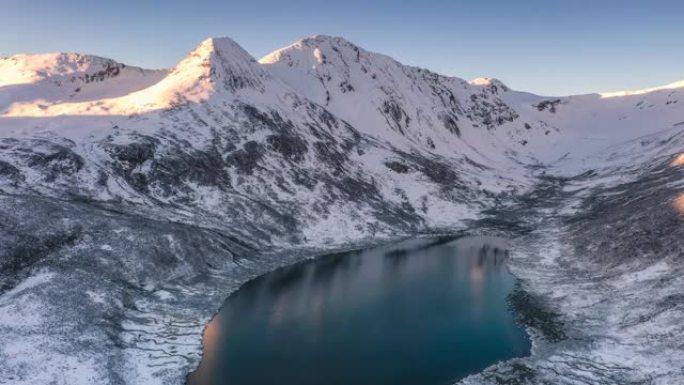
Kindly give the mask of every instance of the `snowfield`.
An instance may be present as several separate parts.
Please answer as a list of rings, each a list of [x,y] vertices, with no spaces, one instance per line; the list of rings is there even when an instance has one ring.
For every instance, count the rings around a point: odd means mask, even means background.
[[[534,340],[532,356],[499,363],[461,383],[473,384],[684,384],[684,177],[684,82],[638,91],[547,98],[510,89],[493,77],[468,81],[401,64],[390,57],[367,51],[339,37],[313,36],[257,60],[228,38],[206,39],[172,70],[145,70],[98,57],[76,54],[19,55],[0,59],[0,384],[181,384],[200,361],[202,329],[228,294],[247,280],[275,268],[331,250],[366,246],[406,237],[448,233],[498,234],[514,239],[509,266],[521,282],[511,301]]]

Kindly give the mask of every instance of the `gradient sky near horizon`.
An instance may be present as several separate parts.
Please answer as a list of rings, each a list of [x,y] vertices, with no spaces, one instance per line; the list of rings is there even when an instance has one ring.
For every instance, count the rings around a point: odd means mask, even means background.
[[[347,1],[277,0],[225,1],[213,0],[179,1],[128,0],[106,1],[68,0],[0,0],[0,55],[64,51],[97,54],[129,64],[151,68],[171,67],[201,41],[210,36],[230,36],[257,58],[306,36],[321,34],[341,36],[369,50],[388,54],[403,63],[427,68],[440,73],[470,79],[481,76],[497,77],[513,88],[548,95],[559,95],[652,87],[684,79],[684,2],[671,0],[567,0],[562,2],[534,0],[460,1],[455,0]]]

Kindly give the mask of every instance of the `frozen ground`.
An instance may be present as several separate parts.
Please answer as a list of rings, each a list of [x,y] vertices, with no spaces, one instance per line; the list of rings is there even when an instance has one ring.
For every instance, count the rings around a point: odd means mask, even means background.
[[[677,85],[631,93],[550,98],[510,90],[495,78],[470,82],[403,65],[386,56],[368,52],[340,38],[315,35],[257,61],[230,39],[208,39],[171,70],[142,70],[102,58],[73,54],[23,55],[0,60],[0,384],[180,384],[200,360],[202,328],[227,295],[245,280],[274,268],[336,248],[359,247],[403,237],[441,233],[498,233],[516,240],[509,265],[522,282],[511,301],[535,340],[533,356],[499,364],[463,382],[471,384],[673,384],[684,383],[682,334],[684,277],[682,259],[684,90]]]
[[[517,384],[521,383],[586,384],[679,384],[684,378],[684,343],[680,337],[684,332],[684,296],[684,261],[682,257],[682,210],[676,205],[684,184],[684,169],[671,165],[672,156],[660,156],[638,170],[620,170],[620,182],[601,183],[604,177],[612,181],[616,180],[615,169],[608,175],[599,170],[595,175],[570,178],[551,178],[541,182],[532,199],[524,198],[504,210],[510,215],[521,218],[525,234],[517,238],[510,262],[511,270],[522,280],[521,291],[511,299],[513,306],[522,312],[524,321],[530,326],[535,340],[532,357],[499,364],[479,375],[463,380],[464,384]]]

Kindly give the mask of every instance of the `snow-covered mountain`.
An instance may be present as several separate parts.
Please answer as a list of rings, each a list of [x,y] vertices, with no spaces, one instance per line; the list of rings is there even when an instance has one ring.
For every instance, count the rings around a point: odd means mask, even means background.
[[[623,348],[636,341],[610,310],[626,311],[622,299],[570,280],[557,287],[548,286],[547,277],[561,281],[579,271],[608,286],[644,269],[648,279],[668,279],[667,291],[654,288],[642,278],[630,281],[634,289],[668,301],[671,286],[681,282],[682,262],[671,257],[679,245],[654,256],[625,268],[624,275],[602,275],[628,247],[626,241],[606,251],[607,224],[590,218],[597,210],[625,221],[618,207],[597,204],[608,196],[623,194],[626,205],[639,205],[626,197],[657,193],[662,196],[647,223],[661,222],[675,235],[681,226],[670,202],[681,183],[681,166],[672,160],[684,151],[684,88],[680,83],[641,92],[546,97],[512,90],[495,78],[479,78],[470,82],[402,64],[389,57],[368,51],[338,37],[313,36],[256,60],[229,38],[207,39],[171,70],[144,70],[97,57],[74,54],[22,55],[0,59],[0,249],[0,376],[18,384],[51,383],[179,383],[197,362],[202,327],[224,297],[251,276],[324,250],[428,233],[493,232],[534,238],[513,254],[511,265],[540,314],[559,314],[565,334],[594,344],[551,342],[545,324],[529,319],[527,325],[537,338],[535,353],[523,362],[505,363],[467,381],[494,384],[501,375],[529,382],[571,383],[613,365],[620,357],[600,352],[607,340]],[[663,358],[643,351],[605,378],[615,382],[652,377],[670,383],[683,375],[665,364],[648,370],[641,363]],[[607,316],[588,327],[579,303],[566,299],[574,292],[604,304]],[[671,324],[652,318],[628,326],[637,328],[652,320],[654,333],[642,335],[656,349],[667,341],[656,336]],[[647,243],[656,233],[644,233],[639,222],[628,228]],[[676,299],[665,310],[674,318],[684,314]],[[580,348],[591,366],[571,361]],[[603,238],[586,239],[587,227]],[[661,351],[682,359],[671,347]]]
[[[518,118],[517,113],[502,102],[498,97],[499,89],[496,85],[472,86],[464,80],[444,76],[422,69],[403,65],[389,57],[369,52],[341,38],[316,36],[298,42],[264,57],[260,61],[271,73],[283,80],[300,94],[347,120],[365,134],[407,149],[422,148],[437,154],[451,156],[458,154],[483,157],[473,145],[489,148],[493,141],[488,137],[481,139],[483,133]]]
[[[42,110],[54,104],[73,103],[81,103],[126,95],[157,83],[166,75],[166,71],[153,71],[127,66],[109,59],[86,55],[57,53],[59,54],[29,55],[20,55],[9,57],[0,57],[0,111],[8,115],[17,114],[32,107],[38,110]]]

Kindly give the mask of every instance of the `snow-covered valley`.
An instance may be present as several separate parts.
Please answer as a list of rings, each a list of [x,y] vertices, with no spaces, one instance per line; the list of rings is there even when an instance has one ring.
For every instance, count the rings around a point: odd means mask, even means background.
[[[488,233],[508,236],[516,242],[508,264],[522,286],[511,300],[534,339],[533,356],[501,363],[462,382],[470,384],[676,384],[684,382],[684,296],[684,229],[684,83],[638,92],[547,97],[511,90],[497,79],[481,78],[470,82],[407,66],[336,37],[313,36],[257,60],[228,38],[207,39],[171,70],[144,70],[93,56],[73,54],[21,55],[0,60],[0,384],[181,384],[200,359],[202,329],[228,294],[252,276],[331,250],[358,247],[426,234]]]

